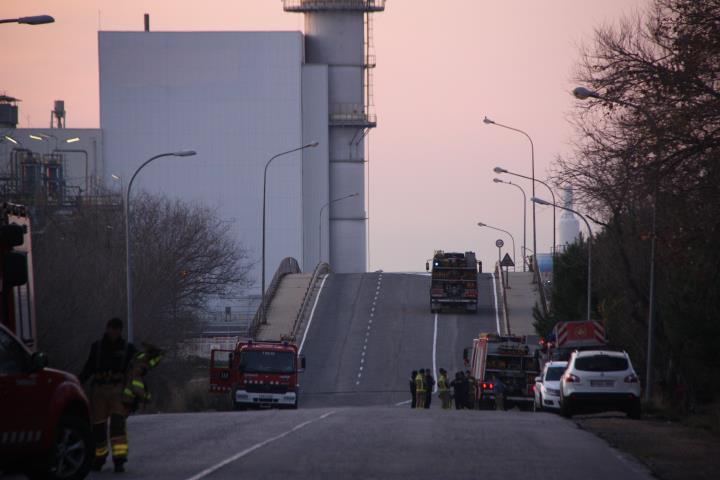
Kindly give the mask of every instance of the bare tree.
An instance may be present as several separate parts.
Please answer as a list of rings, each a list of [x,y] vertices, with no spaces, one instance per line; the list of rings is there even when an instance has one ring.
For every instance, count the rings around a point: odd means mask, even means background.
[[[244,249],[231,234],[230,225],[220,220],[213,210],[203,206],[166,198],[143,194],[134,198],[132,220],[134,303],[137,338],[171,349],[196,333],[199,327],[198,319],[211,296],[224,294],[230,289],[242,289],[250,285],[248,274],[251,267]],[[80,368],[91,342],[100,336],[108,317],[123,316],[126,311],[124,230],[123,210],[119,199],[99,205],[89,204],[64,209],[35,207],[34,263],[40,348],[48,352],[54,365],[74,371]]]

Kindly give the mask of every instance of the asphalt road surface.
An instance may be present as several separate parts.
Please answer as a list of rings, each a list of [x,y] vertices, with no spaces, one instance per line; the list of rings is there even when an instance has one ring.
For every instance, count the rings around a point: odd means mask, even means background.
[[[479,308],[477,314],[463,312],[431,314],[429,306],[430,276],[421,274],[370,273],[366,274],[331,274],[322,290],[302,351],[307,356],[308,368],[301,380],[301,403],[302,407],[390,405],[410,399],[408,380],[413,369],[429,368],[436,372],[441,367],[453,373],[464,369],[462,352],[480,332],[496,332],[497,326],[492,275],[481,273],[479,281]],[[432,407],[439,407],[435,401]]]
[[[258,479],[453,479],[575,479],[594,480],[647,479],[651,478],[638,464],[622,456],[597,437],[579,428],[572,422],[553,414],[524,412],[416,410],[391,406],[366,407],[313,408],[294,411],[237,412],[171,415],[132,416],[129,423],[131,447],[126,479],[177,479],[181,480]],[[113,478],[109,464],[103,472],[90,474],[92,479]]]

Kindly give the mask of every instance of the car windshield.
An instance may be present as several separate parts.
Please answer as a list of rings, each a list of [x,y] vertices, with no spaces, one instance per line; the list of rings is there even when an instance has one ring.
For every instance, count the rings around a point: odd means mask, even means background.
[[[549,367],[546,373],[545,380],[548,381],[559,381],[566,368],[564,367]]]
[[[241,354],[240,364],[245,373],[293,373],[294,369],[294,355],[290,352],[262,351],[246,351]]]
[[[579,357],[575,360],[575,369],[583,371],[603,372],[606,371],[623,371],[628,369],[628,362],[626,358],[606,355],[594,355]]]

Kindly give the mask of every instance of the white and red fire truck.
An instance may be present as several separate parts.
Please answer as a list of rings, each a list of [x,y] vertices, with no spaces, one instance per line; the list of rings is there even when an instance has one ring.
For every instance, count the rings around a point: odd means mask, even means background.
[[[239,410],[264,407],[289,408],[297,409],[299,402],[299,374],[305,369],[305,357],[298,354],[298,347],[293,343],[286,341],[264,341],[240,340],[234,350],[212,350],[210,370],[210,393],[230,393],[234,409]]]

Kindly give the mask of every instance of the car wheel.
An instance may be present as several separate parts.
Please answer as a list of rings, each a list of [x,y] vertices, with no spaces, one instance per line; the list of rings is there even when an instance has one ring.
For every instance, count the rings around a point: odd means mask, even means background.
[[[59,420],[56,433],[47,463],[27,473],[31,479],[74,480],[84,479],[89,473],[94,456],[94,446],[91,427],[87,419],[74,415],[64,415]]]

